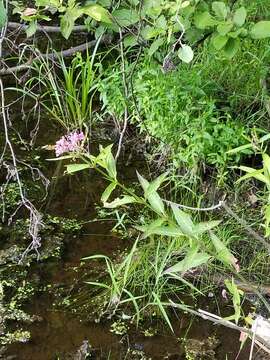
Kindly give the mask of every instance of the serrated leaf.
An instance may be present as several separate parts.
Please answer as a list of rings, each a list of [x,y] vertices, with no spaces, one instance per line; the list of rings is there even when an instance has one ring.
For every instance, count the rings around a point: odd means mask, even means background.
[[[83,13],[91,17],[97,21],[106,23],[110,24],[112,23],[112,19],[110,14],[109,11],[102,6],[97,4],[93,4],[95,5],[88,5],[81,8],[83,12]]]
[[[242,8],[237,9],[234,14],[233,19],[234,24],[238,26],[239,27],[243,26],[245,22],[247,14],[245,7],[240,7]]]
[[[91,168],[92,167],[88,164],[84,164],[86,163],[82,164],[72,164],[66,165],[66,169],[68,174],[74,173],[80,171]]]
[[[262,39],[270,37],[270,21],[260,21],[253,26],[250,33],[252,38],[255,39]]]
[[[194,55],[193,51],[191,47],[187,45],[182,45],[182,46],[178,51],[178,56],[182,61],[186,63],[190,63],[193,59]]]
[[[212,4],[212,8],[216,16],[221,19],[225,19],[227,17],[227,13],[228,13],[226,4],[223,2],[218,1],[214,1]]]

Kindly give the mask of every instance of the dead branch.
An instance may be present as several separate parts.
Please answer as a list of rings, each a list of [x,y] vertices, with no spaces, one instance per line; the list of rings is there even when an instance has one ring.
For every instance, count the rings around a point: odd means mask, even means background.
[[[41,54],[37,56],[30,58],[26,63],[12,67],[0,70],[0,76],[15,74],[24,70],[31,68],[31,64],[35,61],[41,58],[45,58],[47,59],[54,60],[60,57],[68,57],[73,55],[74,53],[79,52],[85,51],[90,48],[96,45],[97,41],[98,40],[92,40],[92,41],[64,50],[62,50],[58,52],[54,52],[46,54]],[[101,39],[101,43],[105,44],[106,43],[110,43],[111,41],[111,37],[109,36],[105,36]]]
[[[37,24],[37,31],[43,31],[49,33],[57,33],[61,32],[61,28],[58,26],[49,26]],[[19,29],[26,30],[28,27],[28,25],[15,22],[8,22],[8,23],[7,27],[10,29]],[[82,32],[87,31],[87,27],[84,25],[76,25],[75,27],[74,25],[72,32]]]

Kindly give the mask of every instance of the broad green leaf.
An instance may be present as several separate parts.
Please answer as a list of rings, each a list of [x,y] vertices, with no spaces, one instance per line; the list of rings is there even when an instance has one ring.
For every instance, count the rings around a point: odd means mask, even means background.
[[[113,191],[117,186],[117,184],[118,183],[114,182],[110,184],[109,184],[107,188],[104,191],[101,197],[101,201],[104,203],[107,202],[108,199]]]
[[[162,34],[163,36],[165,33],[165,32],[162,28],[158,28],[153,26],[146,25],[141,31],[141,35],[145,40],[149,40],[154,38]]]
[[[219,34],[215,34],[214,37],[213,35],[211,41],[213,45],[216,50],[221,50],[226,44],[229,38],[227,37],[229,36],[224,36]]]
[[[27,28],[26,29],[26,33],[27,37],[30,37],[36,33],[37,27],[37,22],[36,20],[32,20],[29,24]]]
[[[147,197],[147,199],[151,206],[154,211],[160,215],[165,215],[164,204],[162,200],[158,194],[157,192],[153,192],[152,194]]]
[[[163,38],[159,38],[155,40],[151,45],[148,52],[149,56],[152,56],[159,48],[159,47],[163,45],[164,41],[164,39]]]
[[[2,0],[0,0],[0,28],[4,27],[6,23],[7,19],[7,14],[6,10],[4,6],[4,1]]]
[[[126,35],[123,42],[125,47],[132,47],[138,44],[138,37],[134,35],[128,35],[127,37]]]
[[[206,11],[206,12],[196,14],[194,18],[195,26],[199,29],[204,29],[208,27],[215,26],[217,23],[212,17],[209,12]]]
[[[260,21],[253,26],[250,33],[252,38],[257,39],[262,39],[270,37],[270,21]]]
[[[218,259],[222,262],[227,265],[233,266],[236,270],[237,272],[239,271],[239,267],[237,263],[237,260],[223,242],[212,232],[210,232],[210,236],[213,244],[215,248],[217,254],[216,255],[217,259]]]
[[[66,38],[64,39],[68,39],[72,31],[75,24],[75,21],[82,15],[82,11],[76,7],[70,9],[67,9],[66,13],[62,16],[61,15],[60,26],[62,35]]]
[[[233,27],[233,23],[230,21],[226,22],[222,24],[219,24],[217,27],[217,31],[220,35],[224,36],[229,32],[230,32]]]
[[[240,8],[236,10],[234,14],[233,19],[234,24],[240,27],[244,25],[246,19],[247,13],[245,7],[240,7]]]
[[[108,24],[112,23],[111,15],[110,15],[109,11],[102,6],[97,4],[93,4],[95,5],[88,5],[81,8],[84,14],[85,14],[91,17],[97,21],[103,22]]]
[[[194,231],[197,235],[201,235],[203,233],[212,229],[217,226],[221,223],[221,220],[214,220],[212,221],[202,222],[194,225]]]
[[[165,274],[180,272],[186,272],[193,268],[200,266],[206,263],[207,263],[211,256],[206,253],[199,253],[197,247],[193,247],[195,248],[190,249],[183,260],[172,266],[164,271],[164,275]]]
[[[183,234],[191,237],[195,237],[196,235],[194,231],[194,225],[190,215],[183,211],[178,208],[177,205],[173,204],[171,204],[171,207],[173,211],[174,216]]]
[[[92,167],[88,164],[70,164],[66,166],[67,172],[69,174],[80,171],[91,168]]]
[[[212,8],[216,16],[221,19],[225,19],[227,16],[228,10],[227,12],[227,7],[225,3],[220,1],[214,1],[212,4]]]
[[[137,200],[133,197],[128,195],[124,195],[123,197],[119,198],[117,198],[110,203],[105,202],[104,205],[105,208],[115,208],[124,205],[137,202],[135,201]]]
[[[236,54],[240,47],[240,41],[237,37],[237,39],[229,38],[229,39],[226,44],[224,48],[223,49],[224,54],[228,59],[232,59],[235,54]]]
[[[194,55],[193,51],[191,47],[187,45],[182,45],[182,46],[178,51],[178,56],[182,61],[186,63],[190,63],[193,59]]]
[[[128,9],[124,8],[122,9],[116,10],[112,12],[112,14],[116,21],[118,25],[119,25],[122,27],[127,27],[136,23],[139,21],[139,17],[138,13],[134,10],[132,9]]]

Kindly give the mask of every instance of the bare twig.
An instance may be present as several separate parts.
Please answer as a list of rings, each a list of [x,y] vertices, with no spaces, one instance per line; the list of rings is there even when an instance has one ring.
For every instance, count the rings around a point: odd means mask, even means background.
[[[24,70],[31,68],[31,64],[35,61],[41,58],[46,58],[51,60],[55,60],[59,57],[67,57],[71,56],[75,53],[84,51],[96,45],[97,41],[98,40],[92,40],[92,41],[64,50],[63,50],[59,52],[54,52],[46,54],[41,54],[32,58],[29,59],[26,63],[12,67],[0,70],[0,76],[2,75],[6,75],[15,74]],[[103,43],[109,42],[110,41],[110,37],[108,36],[104,36],[101,41]]]
[[[37,27],[37,31],[43,31],[49,33],[57,33],[61,32],[61,28],[58,26],[46,26],[38,24]],[[28,27],[28,25],[15,22],[8,22],[8,23],[7,27],[10,29],[21,29],[26,30]],[[77,25],[73,27],[72,32],[82,32],[87,31],[87,27],[84,25]]]

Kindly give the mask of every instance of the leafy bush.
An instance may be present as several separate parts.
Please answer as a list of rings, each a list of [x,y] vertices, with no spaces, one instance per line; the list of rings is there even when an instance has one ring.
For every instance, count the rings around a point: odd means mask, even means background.
[[[198,65],[191,68],[184,65],[171,73],[163,73],[155,61],[143,61],[134,75],[134,85],[133,92],[137,102],[136,108],[131,94],[129,108],[132,115],[132,122],[138,123],[141,131],[147,130],[153,136],[170,145],[173,151],[173,159],[176,166],[183,164],[189,168],[196,167],[201,163],[217,166],[221,170],[230,160],[237,161],[241,158],[229,157],[225,152],[246,142],[244,137],[247,131],[242,123],[233,119],[223,107],[219,108],[217,102],[213,97],[217,87],[215,81],[205,82],[201,75],[202,70]],[[109,69],[109,76],[105,77],[99,88],[103,105],[111,113],[121,118],[124,111],[124,99],[122,93],[121,74],[120,69]],[[141,115],[138,116],[137,107]]]

